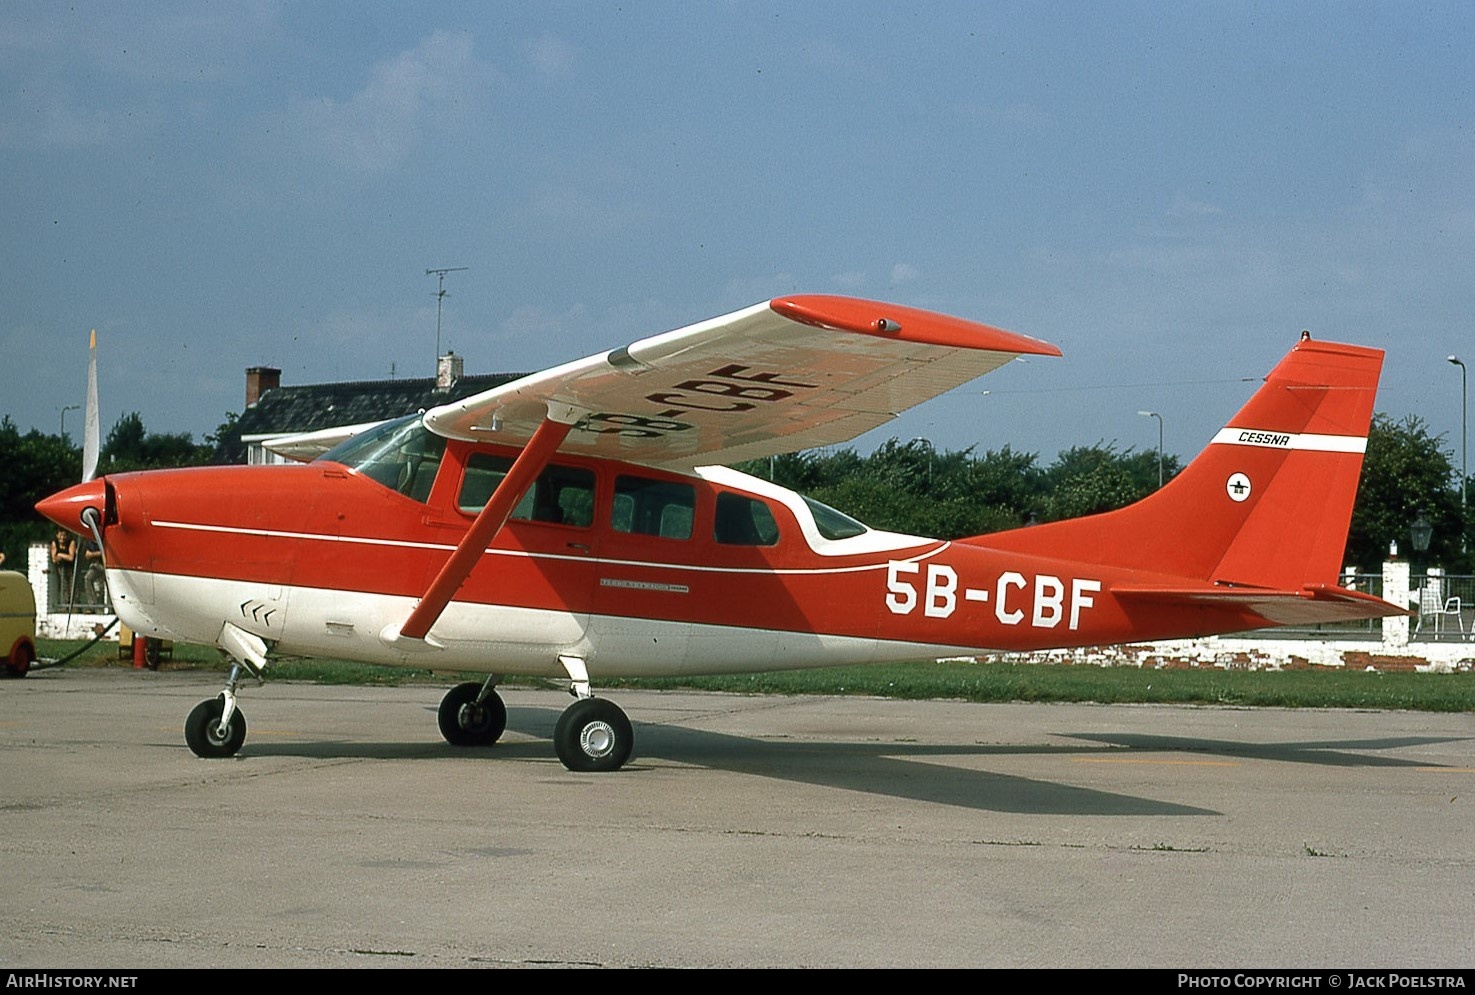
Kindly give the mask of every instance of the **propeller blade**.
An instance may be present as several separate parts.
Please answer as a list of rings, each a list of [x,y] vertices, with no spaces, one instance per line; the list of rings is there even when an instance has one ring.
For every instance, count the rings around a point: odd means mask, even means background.
[[[96,333],[94,328],[90,337],[83,453],[83,482],[92,481],[96,475],[100,449],[99,440],[100,435],[97,386]]]

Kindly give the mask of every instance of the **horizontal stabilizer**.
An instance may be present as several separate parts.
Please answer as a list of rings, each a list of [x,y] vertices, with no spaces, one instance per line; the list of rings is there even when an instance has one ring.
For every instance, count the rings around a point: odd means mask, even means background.
[[[1213,587],[1157,588],[1124,586],[1113,588],[1113,593],[1125,601],[1149,602],[1160,605],[1190,606],[1194,605],[1239,608],[1252,613],[1275,625],[1305,625],[1403,615],[1409,612],[1374,595],[1333,586],[1309,586],[1298,591],[1276,590],[1236,586]]]

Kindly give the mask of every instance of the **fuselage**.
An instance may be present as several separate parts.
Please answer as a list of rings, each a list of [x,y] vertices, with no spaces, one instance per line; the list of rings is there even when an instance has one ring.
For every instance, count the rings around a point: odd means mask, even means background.
[[[559,656],[577,657],[602,676],[733,672],[926,658],[990,651],[1082,646],[1255,627],[1265,622],[1244,610],[1210,605],[1148,608],[1113,594],[1114,586],[1160,586],[1174,579],[1080,561],[996,551],[978,539],[962,543],[871,530],[771,483],[719,466],[679,474],[606,459],[558,455],[482,555],[419,653],[390,638],[467,530],[518,450],[436,439],[432,454],[404,446],[289,466],[219,467],[116,475],[53,498],[52,517],[103,503],[102,488],[110,490],[104,534],[110,590],[118,615],[136,631],[187,642],[217,644],[227,624],[254,634],[281,653],[326,655],[388,664],[560,676]]]

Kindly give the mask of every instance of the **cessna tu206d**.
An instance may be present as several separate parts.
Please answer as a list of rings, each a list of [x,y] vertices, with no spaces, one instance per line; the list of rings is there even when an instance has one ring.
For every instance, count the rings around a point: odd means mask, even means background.
[[[1032,338],[921,310],[836,296],[790,296],[646,339],[356,434],[324,432],[279,443],[281,450],[323,454],[301,465],[203,468],[107,475],[43,500],[38,509],[61,526],[97,535],[116,612],[136,633],[221,647],[235,662],[225,690],[189,713],[185,740],[200,757],[235,755],[247,734],[236,691],[246,672],[259,675],[273,651],[491,674],[448,691],[439,708],[439,730],[452,745],[490,745],[504,732],[507,711],[494,687],[508,674],[566,679],[575,700],[558,719],[556,754],[572,770],[616,770],[632,755],[633,729],[622,709],[592,692],[599,677],[742,672],[1117,643],[1399,614],[1379,598],[1336,586],[1382,360],[1381,351],[1302,338],[1204,452],[1160,491],[1120,511],[951,541],[877,531],[775,484],[718,465],[850,440],[908,408],[1024,355],[1060,355],[1058,348]]]

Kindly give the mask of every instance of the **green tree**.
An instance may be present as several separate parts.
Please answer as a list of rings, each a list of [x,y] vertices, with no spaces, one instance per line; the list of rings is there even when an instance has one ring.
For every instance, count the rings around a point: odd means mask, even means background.
[[[205,434],[203,441],[206,445],[212,448],[211,461],[220,464],[239,464],[247,462],[246,445],[242,442],[239,426],[239,414],[235,412],[227,412],[224,419],[213,432]]]
[[[1007,444],[1003,449],[988,451],[973,460],[970,469],[970,484],[972,492],[982,504],[1003,509],[1011,509],[1020,515],[1020,520],[1014,524],[1022,524],[1032,516],[1038,518],[1043,512],[1044,472],[1038,465],[1037,454],[1013,451]]]
[[[1048,468],[1040,468],[1036,455],[1006,448],[978,455],[971,449],[938,451],[926,439],[892,440],[863,457],[848,448],[794,454],[740,464],[739,469],[777,482],[842,510],[877,528],[944,538],[958,538],[1019,527],[1030,521],[1069,517],[1117,507],[1144,496],[1157,487],[1156,453],[1120,453],[1110,446],[1079,447],[1065,452]],[[1168,472],[1176,471],[1176,461],[1169,458]]]
[[[29,543],[50,539],[51,527],[35,512],[34,503],[82,480],[82,451],[63,436],[44,434],[34,429],[22,435],[8,416],[0,420],[0,465],[7,469],[0,477],[0,549],[5,555],[5,568],[25,570],[25,552]],[[188,433],[149,433],[139,414],[135,412],[122,416],[109,433],[100,453],[98,474],[135,470],[197,465],[209,462],[214,450],[211,445],[196,445]]]
[[[0,549],[6,554],[5,568],[25,571],[25,551],[30,542],[43,541],[49,538],[50,528],[33,509],[36,501],[79,481],[82,473],[81,451],[61,435],[47,435],[33,429],[23,436],[7,415],[0,422],[0,465],[7,469],[0,477]]]
[[[209,444],[197,445],[189,433],[153,433],[146,430],[138,412],[131,412],[120,417],[108,434],[99,457],[99,474],[114,473],[134,470],[203,465],[209,463],[214,452],[214,446]]]
[[[1118,453],[1113,445],[1098,444],[1090,447],[1077,447],[1064,451],[1046,471],[1045,520],[1060,520],[1112,510],[1142,499],[1158,487],[1156,453]]]
[[[1425,422],[1414,415],[1397,422],[1384,413],[1375,414],[1369,434],[1347,546],[1346,561],[1364,570],[1376,570],[1388,553],[1390,543],[1396,542],[1401,555],[1411,554],[1410,525],[1422,512],[1434,527],[1427,561],[1457,572],[1468,572],[1472,567],[1470,556],[1461,550],[1462,526],[1457,478],[1450,453],[1445,449],[1443,437],[1431,435]]]

